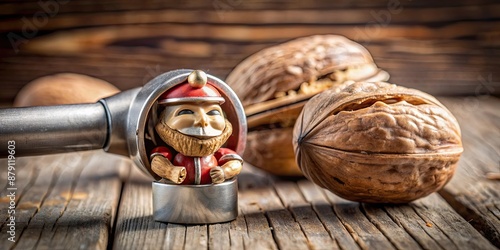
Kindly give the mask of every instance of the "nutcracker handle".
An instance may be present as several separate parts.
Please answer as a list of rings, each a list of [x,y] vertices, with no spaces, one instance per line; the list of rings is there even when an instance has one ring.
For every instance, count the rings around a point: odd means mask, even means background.
[[[0,109],[0,145],[5,145],[5,150],[0,150],[0,157],[6,157],[13,152],[7,151],[7,145],[14,145],[16,156],[26,156],[50,154],[99,149],[103,149],[112,153],[129,156],[126,140],[126,129],[129,107],[140,88],[131,90],[122,92],[108,98],[104,98],[93,104],[77,104],[49,106],[10,108]]]

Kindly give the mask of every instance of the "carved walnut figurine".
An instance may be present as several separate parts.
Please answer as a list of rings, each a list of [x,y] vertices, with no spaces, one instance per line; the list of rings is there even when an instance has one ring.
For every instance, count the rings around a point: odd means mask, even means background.
[[[200,184],[221,183],[237,175],[241,170],[243,161],[234,151],[221,147],[232,133],[231,123],[224,117],[220,104],[224,103],[224,99],[220,94],[217,89],[207,82],[207,75],[201,71],[194,71],[189,76],[186,83],[180,84],[164,93],[158,100],[158,107],[164,108],[155,126],[156,131],[165,144],[154,148],[151,155],[151,166],[153,171],[161,177],[177,184]]]
[[[306,104],[295,125],[293,141],[297,162],[305,176],[310,180],[344,198],[355,201],[385,203],[405,203],[425,196],[440,189],[451,179],[462,151],[461,134],[459,126],[453,115],[438,101],[433,97],[420,91],[382,82],[374,83],[359,82],[326,91],[314,97]]]
[[[247,149],[244,155],[245,160],[256,166],[274,174],[285,176],[301,176],[302,174],[296,164],[291,138],[294,124],[305,103],[313,96],[325,90],[341,84],[347,81],[383,81],[388,80],[389,76],[385,71],[379,69],[374,62],[369,52],[361,45],[342,36],[334,35],[318,35],[293,40],[258,52],[241,62],[229,75],[226,80],[236,93],[244,105],[249,129],[247,143]]]

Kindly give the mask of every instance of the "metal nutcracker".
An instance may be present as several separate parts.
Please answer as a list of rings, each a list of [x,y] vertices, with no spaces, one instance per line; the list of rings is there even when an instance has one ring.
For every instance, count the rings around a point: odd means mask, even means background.
[[[224,222],[235,219],[237,215],[237,175],[240,171],[243,162],[240,156],[245,146],[247,126],[243,108],[236,94],[222,80],[201,71],[184,69],[167,72],[155,78],[141,88],[132,89],[100,100],[93,104],[82,104],[0,109],[0,143],[7,145],[9,141],[15,141],[16,156],[40,155],[84,150],[103,149],[107,152],[131,157],[137,166],[156,180],[152,183],[153,192],[153,211],[155,221],[189,224],[203,224]],[[0,151],[0,157],[7,157],[7,151]]]

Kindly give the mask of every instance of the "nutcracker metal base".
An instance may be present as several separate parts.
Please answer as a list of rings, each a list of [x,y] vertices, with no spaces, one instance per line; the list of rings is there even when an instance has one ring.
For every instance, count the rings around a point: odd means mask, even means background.
[[[153,182],[152,186],[153,196],[153,216],[156,221],[172,223],[187,224],[209,224],[225,222],[233,220],[238,216],[238,208],[237,179],[236,177],[219,184],[197,185],[180,185],[157,182]]]

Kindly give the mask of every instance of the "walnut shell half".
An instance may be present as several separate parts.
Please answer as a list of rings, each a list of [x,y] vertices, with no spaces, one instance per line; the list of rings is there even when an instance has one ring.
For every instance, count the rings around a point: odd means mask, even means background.
[[[383,78],[388,78],[387,73],[377,68],[368,50],[361,45],[340,35],[317,35],[295,39],[275,46],[267,48],[256,53],[247,58],[235,67],[226,80],[239,97],[244,106],[264,102],[289,95],[289,91],[296,91],[290,95],[299,94],[302,83],[311,83],[302,86],[304,92],[314,91],[315,88],[321,88],[321,86],[316,86],[321,79],[329,78],[333,81],[341,83],[347,80],[362,81],[375,76],[380,73],[384,74]]]
[[[342,36],[336,35],[318,35],[296,39],[282,44],[267,48],[252,55],[240,63],[229,75],[226,80],[238,96],[244,105],[249,129],[247,148],[244,155],[245,160],[258,167],[274,174],[285,176],[303,176],[295,162],[295,158],[293,153],[292,136],[293,125],[304,105],[310,98],[320,92],[348,81],[384,81],[389,79],[388,73],[378,68],[374,62],[369,52],[361,45]]]
[[[420,198],[440,189],[451,179],[460,156],[463,150],[459,125],[451,113],[438,101],[433,97],[420,91],[382,82],[373,83],[359,82],[329,90],[315,96],[306,104],[295,125],[293,141],[297,164],[308,179],[342,197],[354,201],[384,203],[404,203]]]

